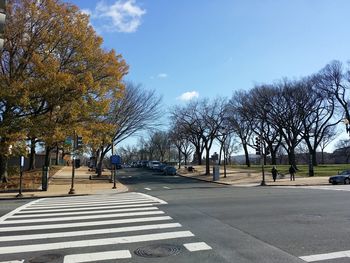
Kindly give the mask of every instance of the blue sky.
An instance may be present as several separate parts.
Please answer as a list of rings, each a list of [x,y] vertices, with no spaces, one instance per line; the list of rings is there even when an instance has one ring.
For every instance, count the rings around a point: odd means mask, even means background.
[[[234,89],[250,89],[257,83],[270,83],[283,77],[296,78],[316,72],[333,59],[337,59],[346,62],[350,57],[350,36],[349,32],[350,18],[348,14],[350,7],[350,0],[217,0],[113,0],[97,1],[73,0],[72,2],[84,10],[90,10],[92,24],[104,39],[104,46],[109,49],[113,48],[123,55],[130,67],[130,73],[126,79],[141,84],[146,88],[155,89],[164,96],[164,102],[168,105],[179,103],[179,97],[186,92],[197,92],[200,97],[231,96]]]
[[[126,79],[138,84],[142,84],[144,88],[155,89],[163,96],[165,105],[175,105],[192,96],[206,97],[225,96],[230,97],[234,90],[242,89],[249,90],[256,84],[271,83],[284,77],[297,78],[316,72],[332,60],[336,59],[346,63],[350,57],[350,15],[349,17],[350,1],[346,0],[210,0],[108,0],[100,1],[72,0],[72,2],[91,15],[91,23],[104,39],[104,46],[108,49],[112,48],[121,53],[130,67],[130,72]]]

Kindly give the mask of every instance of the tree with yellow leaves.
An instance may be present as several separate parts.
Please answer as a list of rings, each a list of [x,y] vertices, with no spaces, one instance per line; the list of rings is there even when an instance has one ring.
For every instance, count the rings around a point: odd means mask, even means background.
[[[0,179],[5,180],[6,174],[8,153],[8,146],[17,141],[26,139],[30,131],[36,131],[35,136],[42,138],[45,143],[46,147],[52,147],[81,126],[87,127],[86,123],[92,120],[96,121],[108,111],[110,102],[121,96],[121,92],[124,88],[122,81],[123,76],[127,73],[128,67],[124,60],[112,50],[106,52],[102,47],[102,38],[98,36],[90,25],[88,16],[82,13],[76,6],[57,0],[8,0],[4,48],[0,53],[1,60],[0,79]]]

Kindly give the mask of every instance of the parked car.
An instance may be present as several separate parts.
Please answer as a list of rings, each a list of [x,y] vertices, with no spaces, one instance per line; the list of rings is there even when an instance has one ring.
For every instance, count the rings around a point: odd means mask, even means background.
[[[158,161],[150,161],[149,164],[149,168],[152,169],[158,169],[160,164],[160,162]]]
[[[350,170],[345,170],[341,172],[338,175],[332,176],[329,178],[329,183],[333,184],[334,185],[339,183],[340,184],[350,184]]]
[[[172,166],[168,166],[164,168],[164,174],[167,175],[176,175],[177,173],[177,171],[175,167]]]
[[[164,171],[164,169],[168,166],[166,164],[162,163],[161,163],[158,168],[159,171]]]

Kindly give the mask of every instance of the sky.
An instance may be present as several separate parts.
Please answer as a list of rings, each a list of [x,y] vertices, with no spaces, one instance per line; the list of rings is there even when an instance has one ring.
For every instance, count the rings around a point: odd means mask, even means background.
[[[163,96],[164,107],[180,104],[195,98],[212,98],[218,96],[231,97],[235,90],[250,90],[255,84],[272,83],[285,77],[293,79],[309,75],[317,72],[334,59],[347,63],[350,58],[350,15],[349,17],[350,1],[346,0],[106,0],[100,1],[72,0],[68,2],[78,5],[86,13],[90,14],[91,23],[104,40],[103,48],[114,49],[123,57],[131,68],[125,80],[141,85],[146,89],[154,89]]]

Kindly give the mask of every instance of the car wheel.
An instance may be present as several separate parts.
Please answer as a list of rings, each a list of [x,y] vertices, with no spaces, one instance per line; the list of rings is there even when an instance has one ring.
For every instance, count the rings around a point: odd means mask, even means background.
[[[344,180],[344,184],[349,184],[350,182],[349,178],[347,178]]]

